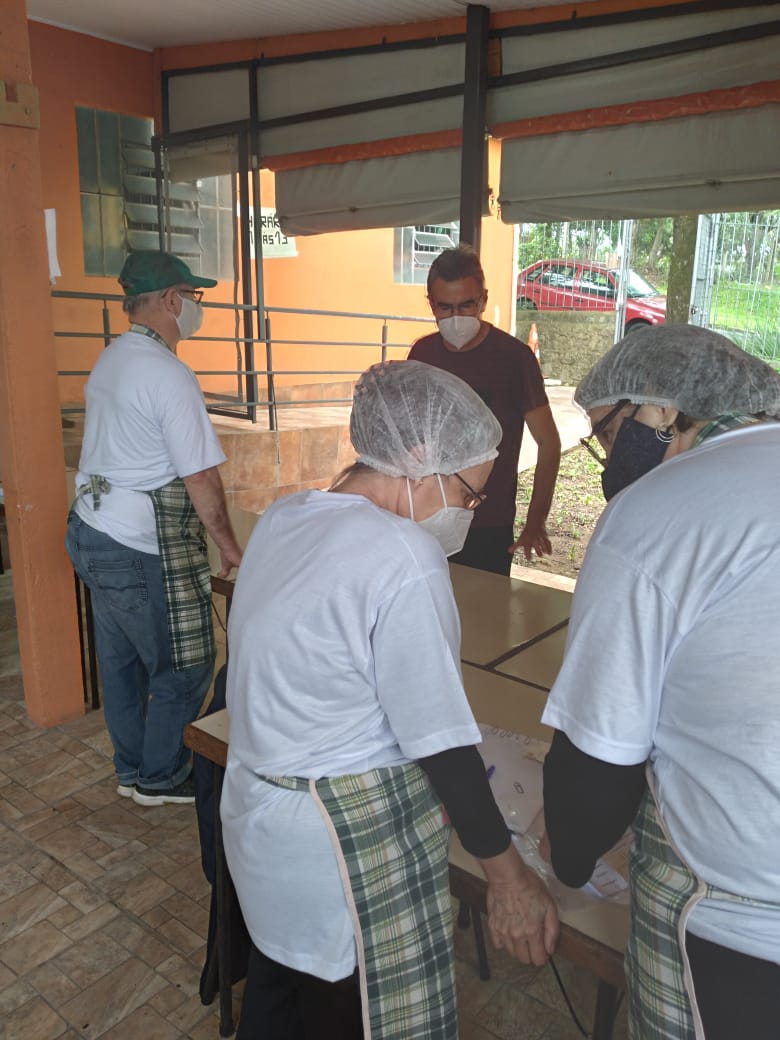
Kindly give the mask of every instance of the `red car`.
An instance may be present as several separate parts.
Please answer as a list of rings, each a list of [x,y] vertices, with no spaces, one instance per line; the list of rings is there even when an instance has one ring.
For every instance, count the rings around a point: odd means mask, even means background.
[[[517,306],[531,309],[548,310],[572,310],[615,311],[620,272],[602,263],[560,259],[538,261],[520,272],[517,283]],[[657,325],[666,322],[666,297],[634,270],[629,270],[625,323],[625,331],[644,325]]]

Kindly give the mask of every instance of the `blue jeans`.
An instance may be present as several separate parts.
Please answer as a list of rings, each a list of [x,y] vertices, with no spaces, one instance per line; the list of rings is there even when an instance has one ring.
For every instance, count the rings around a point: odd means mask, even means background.
[[[102,684],[105,720],[114,748],[114,763],[119,783],[159,790],[171,789],[187,778],[191,768],[191,754],[183,745],[183,728],[197,717],[213,677],[213,662],[178,671],[173,668],[159,556],[131,549],[85,523],[71,511],[64,543],[78,576],[90,590],[93,608],[95,643]]]

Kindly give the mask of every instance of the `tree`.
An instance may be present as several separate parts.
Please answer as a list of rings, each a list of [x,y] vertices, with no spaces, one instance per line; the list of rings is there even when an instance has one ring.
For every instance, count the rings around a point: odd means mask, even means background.
[[[667,322],[687,324],[690,318],[691,291],[697,235],[698,219],[697,215],[686,215],[673,218],[672,246],[667,293],[667,309],[666,314]]]

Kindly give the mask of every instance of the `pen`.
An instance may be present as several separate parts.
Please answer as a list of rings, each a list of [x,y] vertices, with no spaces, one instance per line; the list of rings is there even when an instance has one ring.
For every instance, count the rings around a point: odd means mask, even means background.
[[[490,765],[488,768],[487,766],[486,775],[489,780],[493,775],[496,769],[495,765]]]

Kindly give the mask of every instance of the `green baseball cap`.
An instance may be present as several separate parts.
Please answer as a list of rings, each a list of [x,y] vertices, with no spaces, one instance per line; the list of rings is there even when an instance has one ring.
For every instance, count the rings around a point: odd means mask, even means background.
[[[177,257],[169,253],[158,251],[138,251],[130,254],[124,264],[118,279],[127,297],[165,289],[173,285],[184,284],[197,288],[210,288],[216,286],[217,280],[194,275],[186,264]]]

